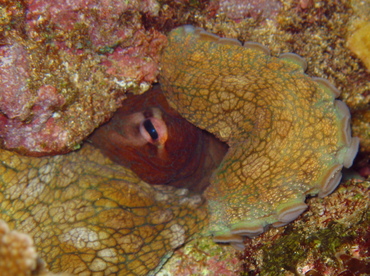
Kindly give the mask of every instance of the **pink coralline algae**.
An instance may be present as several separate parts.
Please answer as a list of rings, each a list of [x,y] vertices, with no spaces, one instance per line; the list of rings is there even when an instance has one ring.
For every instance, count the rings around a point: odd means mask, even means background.
[[[261,15],[265,17],[271,17],[276,16],[278,12],[281,7],[280,1],[272,0],[274,1],[268,0],[220,0],[219,3],[219,12],[224,13],[230,18],[235,20],[239,19],[243,19],[247,17],[257,17]]]
[[[54,115],[54,108],[60,107],[65,103],[65,99],[60,95],[57,94],[56,89],[52,86],[45,85],[40,87],[35,98],[37,102],[33,106],[30,110],[36,118],[29,123],[25,123],[21,121],[9,119],[4,115],[0,114],[0,133],[3,139],[2,142],[3,142],[2,146],[8,148],[16,148],[20,146],[33,149],[34,153],[33,155],[38,155],[37,152],[48,151],[54,152],[56,148],[63,148],[68,137],[67,131],[60,126],[54,124],[55,120]],[[41,146],[43,141],[54,141],[49,145]]]
[[[164,36],[160,35],[160,33],[154,30],[150,30],[146,33],[140,32],[136,33],[135,36],[138,46],[135,46],[127,48],[117,48],[112,53],[108,53],[103,63],[108,68],[106,72],[107,73],[118,78],[122,78],[130,80],[142,80],[145,82],[149,83],[156,79],[158,72],[157,68],[158,64],[152,60],[147,60],[144,58],[146,55],[153,56],[159,55],[155,52],[162,47],[165,40]]]
[[[35,30],[39,28],[41,24],[47,21],[51,24],[60,29],[73,30],[77,24],[85,24],[90,26],[88,34],[94,45],[105,45],[109,42],[108,38],[113,42],[117,40],[125,38],[125,33],[132,32],[132,30],[123,28],[119,29],[114,27],[118,25],[126,24],[126,18],[122,18],[124,13],[132,14],[139,13],[147,13],[150,15],[157,15],[159,11],[159,5],[156,0],[136,1],[104,0],[95,1],[93,0],[74,0],[66,2],[51,0],[46,1],[42,0],[26,1],[28,7],[27,18],[31,28]],[[129,25],[139,25],[133,19]]]
[[[0,128],[1,146],[7,148],[16,148],[20,146],[31,149],[36,152],[53,150],[50,146],[59,147],[64,147],[67,132],[57,125],[53,124],[55,120],[53,117],[55,109],[60,109],[65,103],[65,98],[56,91],[56,88],[50,85],[43,85],[39,87],[37,91],[31,91],[27,86],[27,80],[29,76],[29,66],[27,60],[27,52],[21,45],[14,43],[14,44],[1,47],[2,61],[0,64],[0,74],[1,78],[0,97]],[[40,141],[48,141],[53,141],[53,145],[45,146],[41,149]]]
[[[29,116],[30,111],[27,107],[30,103],[33,94],[27,87],[26,81],[29,76],[28,65],[26,58],[26,50],[20,44],[14,44],[12,45],[0,47],[0,54],[2,58],[0,65],[1,84],[0,91],[0,110],[11,119],[17,118],[24,119]]]
[[[235,249],[229,246],[221,246],[214,243],[209,238],[203,237],[190,242],[182,248],[175,251],[174,255],[164,266],[159,273],[159,275],[215,275],[232,276],[241,275],[243,272],[241,264]]]
[[[141,93],[147,90],[157,78],[159,53],[166,42],[165,36],[152,28],[146,28],[143,23],[142,16],[157,16],[159,11],[159,5],[155,0],[141,1],[84,1],[78,0],[65,2],[34,0],[21,3],[7,3],[1,4],[2,19],[0,25],[1,32],[0,43],[0,147],[35,156],[65,153],[78,148],[83,140],[96,128],[109,119],[114,111],[121,105],[127,91],[134,93]]]
[[[147,31],[143,28],[141,20],[141,14],[146,14],[149,16],[154,16],[158,15],[159,9],[159,5],[155,0],[141,1],[125,1],[111,0],[105,1],[81,0],[69,1],[66,3],[58,1],[49,1],[37,0],[29,2],[27,17],[27,21],[30,27],[28,32],[31,37],[36,40],[43,40],[39,32],[40,26],[47,22],[57,30],[73,31],[77,29],[83,30],[84,34],[83,41],[79,41],[71,47],[81,48],[85,45],[90,45],[96,51],[103,54],[107,53],[104,64],[108,67],[107,73],[117,76],[150,82],[154,81],[156,77],[156,71],[157,64],[155,60],[146,57],[152,57],[157,55],[158,45],[163,44],[164,38],[159,32],[152,29]]]

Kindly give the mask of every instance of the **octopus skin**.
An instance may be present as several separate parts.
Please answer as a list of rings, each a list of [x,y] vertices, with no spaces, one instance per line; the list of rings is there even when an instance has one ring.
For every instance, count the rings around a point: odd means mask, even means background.
[[[173,109],[169,106],[159,86],[157,85],[142,95],[129,95],[123,105],[107,123],[100,127],[89,137],[89,141],[113,161],[126,167],[133,171],[144,181],[151,184],[166,184],[176,187],[187,188],[195,192],[202,192],[209,184],[210,175],[219,165],[227,150],[227,146],[207,133],[194,126],[183,118]]]
[[[359,146],[359,138],[351,137],[349,108],[341,101],[336,99],[340,93],[334,86],[324,79],[310,77],[305,74],[306,62],[295,54],[284,54],[279,57],[272,57],[263,46],[255,43],[245,43],[243,47],[239,41],[216,36],[201,29],[190,26],[183,26],[171,31],[168,37],[168,44],[162,55],[160,81],[163,90],[171,106],[193,124],[213,134],[219,139],[228,144],[229,149],[220,166],[213,174],[210,185],[204,193],[208,206],[210,217],[209,232],[216,242],[226,242],[241,246],[244,236],[252,237],[261,233],[270,225],[276,227],[284,225],[297,218],[307,207],[305,201],[306,197],[316,195],[323,197],[331,193],[341,181],[341,168],[351,166]]]
[[[87,143],[80,150],[69,154],[50,157],[34,157],[22,156],[14,152],[0,149],[0,228],[13,230],[30,235],[34,241],[39,257],[44,260],[48,269],[54,272],[65,272],[74,275],[153,275],[158,267],[171,256],[173,250],[188,241],[190,237],[202,230],[207,223],[207,213],[204,202],[200,195],[192,194],[186,189],[179,189],[169,186],[153,186],[144,182],[131,171],[113,162],[102,155],[99,150]],[[9,252],[13,254],[5,256],[5,260],[0,258],[0,274],[4,276],[13,276],[12,270],[30,269],[15,275],[38,275],[36,261],[28,261],[35,253],[25,251],[30,243],[28,238],[22,247],[14,243],[9,245],[10,238],[0,241],[0,256]],[[9,269],[15,263],[19,266]],[[0,229],[0,237],[4,231]]]

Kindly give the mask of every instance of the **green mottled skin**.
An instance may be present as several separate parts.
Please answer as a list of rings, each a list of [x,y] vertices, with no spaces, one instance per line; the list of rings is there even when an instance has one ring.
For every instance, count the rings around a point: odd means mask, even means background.
[[[348,147],[345,142],[342,118],[334,103],[335,95],[304,74],[302,67],[296,63],[267,55],[263,52],[228,43],[222,44],[215,38],[203,33],[186,32],[183,27],[170,32],[168,45],[162,57],[161,86],[171,105],[193,124],[212,133],[231,147],[221,165],[214,175],[212,183],[205,193],[208,202],[211,219],[210,231],[219,236],[231,235],[230,230],[239,228],[250,229],[274,223],[284,223],[278,219],[285,211],[302,205],[306,196],[317,194],[321,189],[329,171],[336,166],[341,166]]]
[[[54,272],[69,272],[73,274],[96,275],[91,272],[110,274],[119,272],[119,275],[145,275],[152,271],[165,259],[169,257],[174,249],[186,242],[189,237],[204,227],[206,214],[203,202],[199,197],[193,197],[171,187],[154,187],[145,183],[128,170],[111,162],[90,145],[85,145],[80,151],[61,156],[37,158],[21,156],[8,151],[0,150],[0,219],[7,221],[11,229],[30,234],[34,240],[40,257],[45,260],[49,269]],[[7,265],[0,261],[0,271],[5,271]]]

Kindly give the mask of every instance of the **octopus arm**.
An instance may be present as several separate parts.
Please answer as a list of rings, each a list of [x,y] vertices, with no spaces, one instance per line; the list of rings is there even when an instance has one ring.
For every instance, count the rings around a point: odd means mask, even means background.
[[[331,193],[340,182],[342,166],[350,167],[358,149],[359,139],[351,137],[349,110],[344,103],[336,99],[340,93],[328,81],[321,79],[312,79],[304,73],[306,62],[295,54],[286,54],[279,57],[273,57],[261,46],[246,44],[244,48],[233,40],[222,39],[199,28],[185,26],[173,30],[169,35],[169,44],[165,49],[161,59],[162,68],[160,81],[164,92],[173,107],[188,120],[197,126],[208,131],[229,145],[229,150],[215,174],[205,193],[210,214],[210,231],[214,236],[215,241],[237,243],[242,241],[241,236],[253,237],[263,232],[268,225],[281,226],[295,219],[306,209],[305,198],[309,195],[325,196]]]
[[[13,152],[0,150],[0,237],[10,231],[4,228],[3,220],[13,229],[31,236],[40,257],[46,262],[49,269],[54,272],[66,272],[76,275],[99,274],[110,275],[118,273],[122,275],[145,275],[154,271],[171,255],[174,249],[180,246],[205,225],[207,216],[202,199],[199,195],[191,195],[185,188],[180,191],[168,186],[152,186],[144,182],[129,170],[113,163],[90,145],[86,143],[80,151],[60,156],[38,158],[21,156]],[[15,261],[17,257],[25,259],[36,255],[35,251],[16,252],[23,249],[15,244],[13,249],[0,241],[0,252],[12,252],[17,255],[13,258],[8,253],[6,257]],[[0,261],[0,271],[5,271],[8,264]],[[36,267],[32,258],[32,262],[28,261],[31,271]],[[27,246],[32,244],[27,237]]]

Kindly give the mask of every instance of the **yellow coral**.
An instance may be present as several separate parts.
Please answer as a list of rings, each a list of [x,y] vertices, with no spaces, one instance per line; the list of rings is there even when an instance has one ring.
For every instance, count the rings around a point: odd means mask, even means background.
[[[364,63],[370,72],[370,23],[369,21],[367,22],[362,22],[357,30],[349,37],[348,42],[348,46]]]
[[[31,275],[32,271],[36,270],[37,264],[37,254],[31,238],[27,235],[14,231],[10,231],[8,225],[2,220],[0,220],[0,269],[1,275],[5,276],[10,275],[8,276],[19,275],[19,276],[26,275]]]

